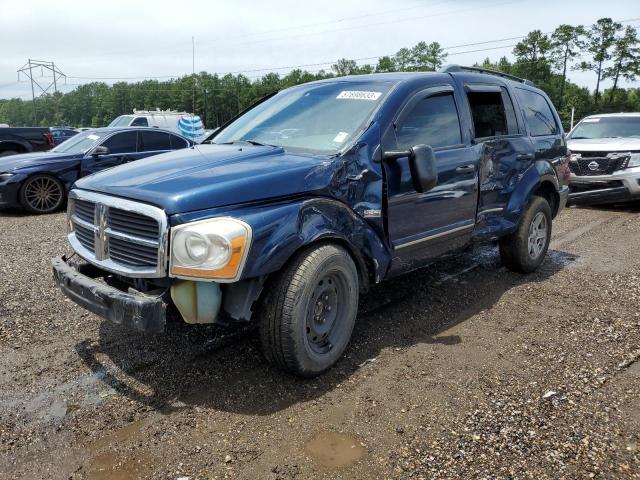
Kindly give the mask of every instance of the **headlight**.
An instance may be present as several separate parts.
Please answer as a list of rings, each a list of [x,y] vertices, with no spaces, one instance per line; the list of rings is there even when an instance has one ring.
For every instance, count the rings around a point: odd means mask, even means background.
[[[252,231],[249,225],[239,220],[225,217],[193,222],[173,228],[171,236],[171,250],[170,271],[172,276],[190,279],[204,279],[222,281],[235,281],[240,277],[251,242]]]
[[[580,153],[572,153],[570,159],[571,160],[576,161],[582,158]]]
[[[640,153],[634,153],[630,154],[630,159],[628,164],[627,167],[636,167],[640,166]]]

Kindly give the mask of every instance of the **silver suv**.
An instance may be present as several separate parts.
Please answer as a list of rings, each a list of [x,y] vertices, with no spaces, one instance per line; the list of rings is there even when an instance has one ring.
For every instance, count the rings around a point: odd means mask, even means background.
[[[587,116],[568,135],[568,146],[572,153],[570,164],[570,184],[571,192],[568,200],[573,204],[618,202],[636,199],[640,199],[640,113],[619,113]]]

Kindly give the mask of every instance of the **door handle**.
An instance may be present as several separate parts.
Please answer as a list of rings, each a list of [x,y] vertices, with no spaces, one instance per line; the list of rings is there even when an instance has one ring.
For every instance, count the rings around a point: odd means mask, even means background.
[[[535,157],[534,154],[529,153],[527,154],[520,154],[516,156],[516,159],[519,160],[534,160]]]
[[[468,173],[475,172],[476,168],[475,164],[471,164],[462,166],[456,168],[456,173]]]

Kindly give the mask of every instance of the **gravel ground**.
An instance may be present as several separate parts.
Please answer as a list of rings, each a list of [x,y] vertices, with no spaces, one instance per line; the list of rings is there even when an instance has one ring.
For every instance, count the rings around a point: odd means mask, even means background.
[[[640,478],[640,207],[566,210],[555,223],[550,255],[537,273],[525,276],[506,271],[500,264],[495,248],[483,247],[374,288],[363,300],[351,346],[336,368],[320,378],[305,382],[269,368],[259,354],[253,331],[176,327],[164,335],[149,337],[105,323],[65,299],[53,286],[48,259],[66,252],[64,214],[35,217],[16,212],[0,213],[0,478],[24,479],[235,478],[257,479],[380,478]]]

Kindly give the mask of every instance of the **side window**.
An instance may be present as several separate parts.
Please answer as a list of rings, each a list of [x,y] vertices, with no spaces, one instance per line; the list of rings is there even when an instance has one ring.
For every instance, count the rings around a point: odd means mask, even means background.
[[[134,119],[130,126],[142,126],[146,127],[149,126],[148,123],[147,118],[145,117],[138,117]]]
[[[507,91],[504,87],[499,87],[499,91],[468,91],[467,95],[472,115],[475,132],[475,138],[480,138],[500,136],[518,133],[518,129],[515,114],[511,100]]]
[[[137,131],[125,131],[127,132],[118,133],[105,140],[102,145],[108,148],[111,154],[122,153],[135,153],[137,150]]]
[[[516,93],[525,118],[528,124],[532,136],[540,136],[557,134],[558,130],[552,110],[544,96],[532,91],[517,88]]]
[[[157,131],[144,131],[140,132],[142,141],[141,142],[141,151],[152,151],[171,150],[171,139],[169,134],[163,132]]]
[[[182,138],[175,135],[170,135],[171,139],[171,148],[174,149],[180,149],[188,147],[188,142]]]
[[[429,145],[434,148],[457,145],[462,143],[459,119],[455,101],[452,94],[445,94],[427,97],[419,101],[405,118],[400,121],[396,128],[396,138],[399,149],[407,149],[416,145],[423,144]]]

